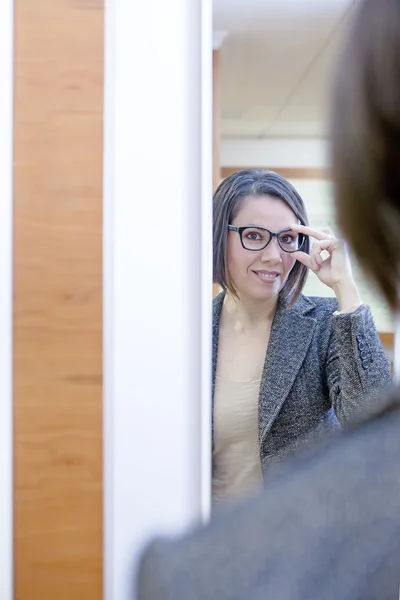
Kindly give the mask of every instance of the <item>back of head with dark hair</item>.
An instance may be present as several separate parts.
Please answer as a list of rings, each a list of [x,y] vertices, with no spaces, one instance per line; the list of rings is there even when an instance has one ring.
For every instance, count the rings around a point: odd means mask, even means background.
[[[213,204],[213,268],[214,282],[219,284],[226,291],[236,294],[236,290],[229,276],[226,259],[226,250],[228,230],[228,225],[232,223],[240,209],[245,198],[253,196],[266,196],[284,201],[292,210],[302,224],[309,225],[303,200],[293,186],[285,179],[273,171],[261,169],[239,171],[231,175],[220,184],[214,195]],[[295,302],[303,289],[308,270],[302,263],[296,262],[281,293],[281,298],[286,299],[291,303]],[[309,242],[308,237],[303,251],[309,253]]]
[[[398,289],[400,268],[400,0],[365,0],[359,7],[347,41],[334,83],[332,121],[332,154],[336,201],[339,224],[364,269],[376,282],[393,309],[398,307]]]

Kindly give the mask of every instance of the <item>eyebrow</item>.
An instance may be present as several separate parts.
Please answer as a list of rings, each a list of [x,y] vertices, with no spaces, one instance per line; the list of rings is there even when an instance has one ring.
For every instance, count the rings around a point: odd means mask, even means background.
[[[256,228],[263,229],[268,231],[272,231],[273,230],[269,230],[267,227],[259,225],[251,224],[247,225],[237,225],[237,227],[243,227],[248,228],[246,227],[252,228]],[[282,229],[275,233],[280,233],[288,231],[293,231],[292,228],[288,227],[284,227],[286,228]]]

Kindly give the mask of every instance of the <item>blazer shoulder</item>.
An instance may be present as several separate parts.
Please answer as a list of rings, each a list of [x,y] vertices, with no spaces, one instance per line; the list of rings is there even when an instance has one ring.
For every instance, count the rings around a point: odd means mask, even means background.
[[[303,297],[305,298],[314,305],[312,309],[316,317],[332,315],[335,311],[339,310],[339,304],[336,297]]]

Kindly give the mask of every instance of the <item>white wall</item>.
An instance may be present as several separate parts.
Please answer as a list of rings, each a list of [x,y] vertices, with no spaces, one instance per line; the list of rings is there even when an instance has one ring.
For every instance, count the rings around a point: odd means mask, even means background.
[[[12,564],[13,556],[12,543],[13,537],[12,480],[12,175],[12,140],[13,74],[13,0],[2,0],[0,10],[0,70],[2,84],[0,98],[0,163],[1,167],[0,180],[0,278],[1,282],[0,303],[0,378],[1,384],[0,407],[0,600],[13,600],[13,581]]]
[[[230,138],[221,140],[221,166],[233,167],[238,166],[263,167],[267,166],[274,167],[308,167],[325,168],[328,164],[328,152],[327,141],[320,139],[267,139],[263,140],[251,139],[238,139]]]
[[[104,503],[105,509],[104,567],[106,600],[134,600],[134,575],[139,553],[148,540],[158,533],[181,531],[206,518],[209,511],[211,472],[211,412],[209,399],[210,377],[212,275],[211,271],[212,107],[212,21],[210,0],[154,0],[150,3],[127,0],[106,0],[106,26],[104,200]]]

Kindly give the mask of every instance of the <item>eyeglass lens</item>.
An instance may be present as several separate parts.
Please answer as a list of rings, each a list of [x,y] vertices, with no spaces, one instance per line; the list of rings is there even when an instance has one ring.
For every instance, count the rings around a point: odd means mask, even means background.
[[[260,250],[267,246],[270,241],[271,237],[270,233],[264,229],[253,227],[243,229],[242,234],[242,242],[244,247],[249,250]],[[291,231],[286,231],[278,234],[278,242],[282,250],[286,252],[294,252],[300,249],[303,245],[305,238],[303,234]]]

